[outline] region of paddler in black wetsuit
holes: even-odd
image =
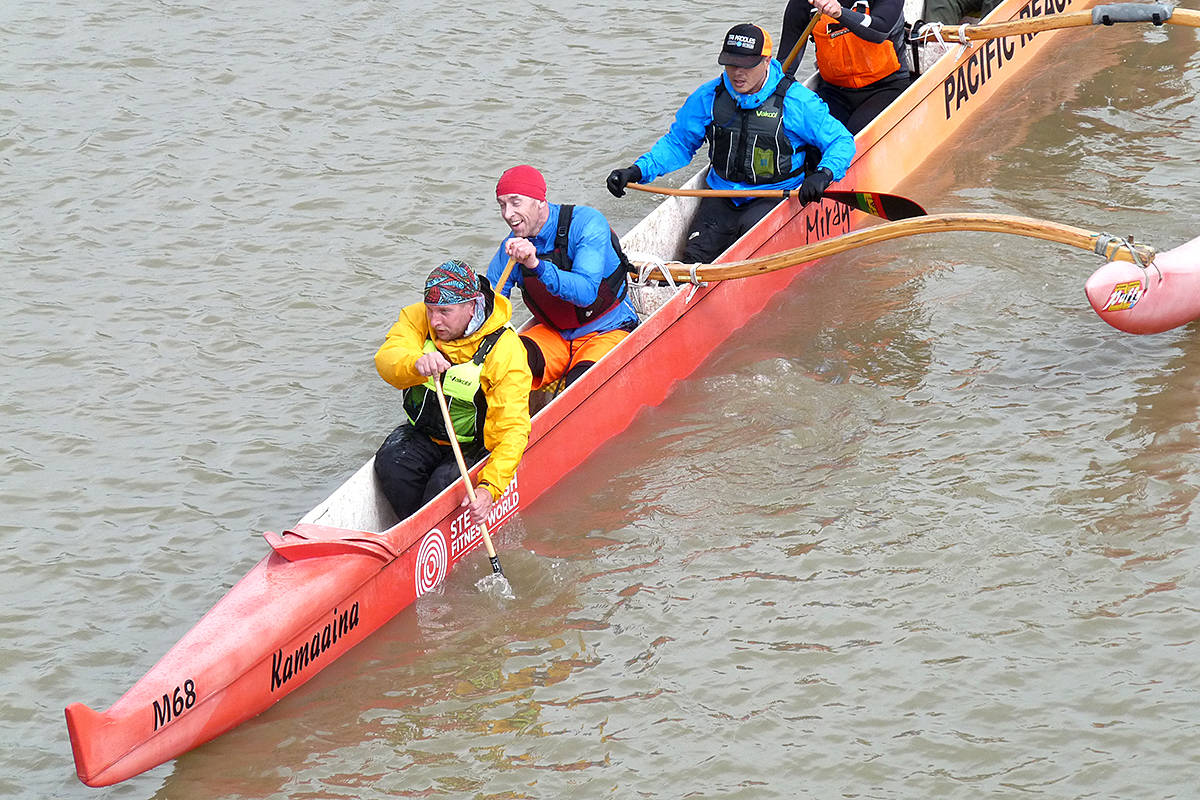
[[[789,54],[815,12],[822,14],[813,31],[818,78],[816,92],[827,104],[832,115],[855,135],[907,88],[911,81],[908,53],[905,38],[904,0],[790,0],[785,11],[780,54]]]

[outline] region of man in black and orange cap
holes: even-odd
[[[480,472],[474,504],[464,497],[476,525],[484,521],[491,506],[512,480],[531,433],[528,401],[531,379],[523,345],[510,326],[511,306],[508,299],[493,292],[490,283],[461,260],[448,260],[433,270],[426,280],[423,302],[405,306],[374,358],[381,378],[402,391],[407,421],[395,429],[376,452],[373,469],[383,493],[401,520],[410,515],[460,477],[458,467],[432,383],[440,380],[465,461],[470,466],[490,454],[489,462]]]
[[[771,36],[758,25],[746,23],[733,26],[726,34],[717,61],[726,71],[691,94],[680,109],[667,133],[629,167],[611,171],[606,184],[613,196],[622,197],[629,182],[647,183],[688,164],[701,145],[707,140],[711,156],[706,185],[714,190],[799,189],[800,202],[817,201],[833,180],[841,180],[855,153],[854,139],[816,94],[784,74],[780,63],[773,58]],[[776,198],[741,198],[705,197],[689,227],[682,260],[691,263],[710,262],[759,221],[780,201]],[[809,150],[815,163],[806,163]]]

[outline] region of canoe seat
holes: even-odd
[[[368,555],[387,563],[396,558],[397,553],[385,539],[365,532],[301,523],[282,533],[266,532],[262,535],[274,551],[289,561],[318,557],[341,555]]]

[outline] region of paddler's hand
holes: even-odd
[[[606,183],[608,189],[613,196],[618,197],[624,196],[626,185],[631,182],[641,183],[643,176],[639,166],[635,164],[626,168],[613,170],[608,177]]]
[[[827,168],[821,167],[805,176],[798,192],[798,199],[804,204],[818,201],[832,182],[833,177],[832,172]]]
[[[536,271],[539,261],[536,248],[528,239],[513,237],[505,241],[505,253],[526,269],[532,271]]]
[[[839,0],[810,0],[810,4],[817,10],[834,19],[839,19],[842,12],[842,7]]]
[[[478,525],[484,524],[487,516],[493,504],[493,499],[491,493],[485,488],[481,487],[477,487],[475,491],[475,501],[471,502],[469,495],[463,499],[461,506],[469,508],[473,524]]]
[[[419,374],[428,377],[439,375],[449,369],[452,365],[441,352],[436,351],[431,353],[426,353],[419,357],[415,363],[415,368]]]

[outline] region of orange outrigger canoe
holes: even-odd
[[[113,784],[168,761],[255,716],[295,690],[442,581],[451,569],[483,541],[459,505],[461,488],[452,486],[407,520],[398,521],[376,489],[370,461],[289,531],[265,534],[269,551],[154,667],[105,712],[74,702],[65,711],[78,777],[91,787]],[[801,265],[750,279],[666,290],[668,298],[617,348],[535,414],[530,442],[514,481],[494,507],[488,527],[497,528],[630,423],[643,406],[658,405],[676,383],[697,368],[708,354],[810,265]],[[954,48],[940,58],[890,107],[857,136],[857,155],[841,186],[888,192],[932,155],[936,146],[1010,81],[1058,34],[1040,33]],[[871,218],[828,200],[806,206],[788,199],[722,256],[722,261],[750,258],[843,234]],[[684,224],[696,200],[672,196],[622,238],[633,258],[674,259],[679,251]],[[1091,0],[1006,0],[988,19],[994,21],[1087,7]]]

